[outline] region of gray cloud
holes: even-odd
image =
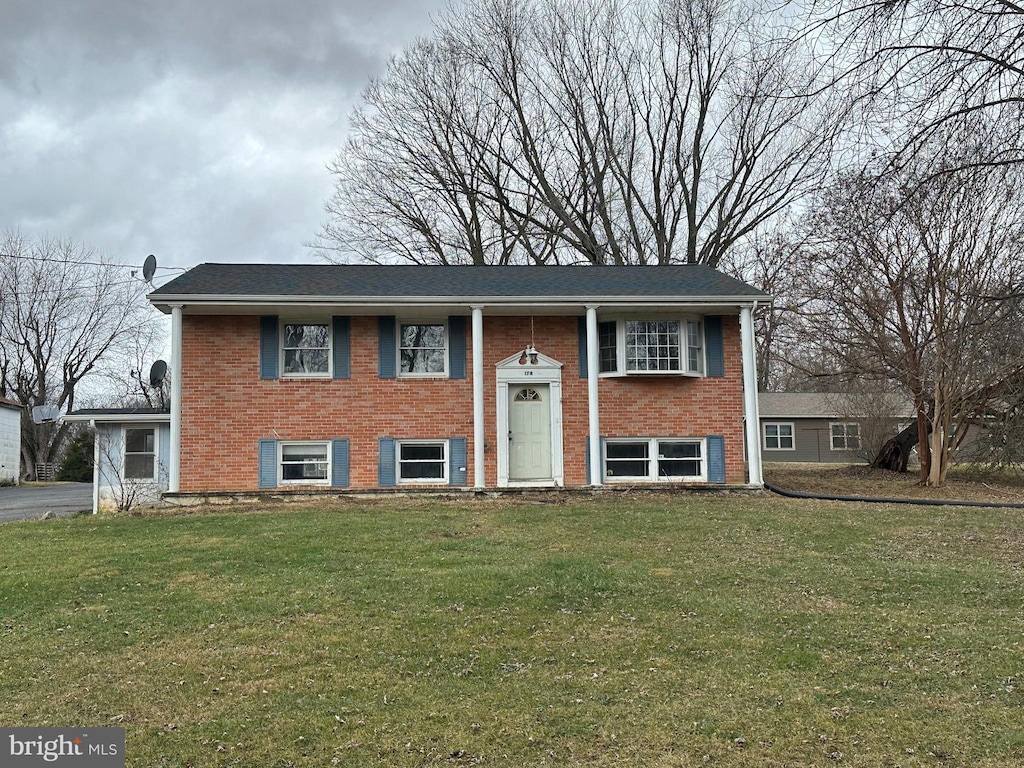
[[[0,24],[0,226],[78,239],[118,258],[139,261],[153,251],[165,266],[188,266],[203,261],[272,261],[312,259],[302,244],[316,235],[332,182],[324,167],[344,139],[346,117],[369,77],[382,71],[387,58],[418,35],[429,34],[429,16],[439,11],[443,0],[253,2],[98,0],[16,0]]]

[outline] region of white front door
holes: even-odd
[[[552,447],[550,388],[548,383],[532,383],[526,384],[508,384],[509,480],[516,481],[552,479],[551,451]]]

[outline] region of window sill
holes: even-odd
[[[705,374],[699,373],[680,371],[631,371],[629,372],[599,372],[599,378],[622,378],[659,376],[668,377],[697,378],[705,378]]]

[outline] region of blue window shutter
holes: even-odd
[[[707,371],[707,376],[718,378],[724,377],[724,348],[721,316],[708,316],[704,318]]]
[[[448,318],[449,348],[449,379],[466,379],[467,347],[466,318],[462,316],[452,316]]]
[[[350,363],[351,329],[350,318],[346,316],[333,316],[333,379],[350,379]]]
[[[273,488],[277,486],[277,441],[272,439],[261,439],[259,443],[258,458],[258,488]]]
[[[277,316],[261,316],[260,321],[260,379],[278,379],[279,337]]]
[[[449,455],[449,485],[454,486],[465,486],[467,483],[467,438],[451,438],[448,445]]]
[[[724,437],[715,435],[707,436],[707,448],[708,452],[707,463],[707,472],[708,482],[717,483],[725,483],[725,464]]]
[[[378,473],[378,486],[385,487],[396,485],[396,442],[394,438],[379,438]]]
[[[349,440],[344,438],[340,438],[331,440],[331,449],[332,453],[331,462],[331,485],[335,487],[347,487],[349,484],[349,459],[350,453]]]
[[[580,317],[578,320],[578,339],[579,361],[579,378],[588,378],[588,361],[587,332],[586,317]]]
[[[397,353],[396,322],[395,316],[379,316],[378,321],[379,330],[378,335],[378,372],[379,378],[396,378]]]

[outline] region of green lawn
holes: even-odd
[[[81,518],[0,526],[0,726],[125,726],[129,766],[536,765],[751,766],[1001,766],[1024,761],[1024,524],[1020,511],[805,503],[740,495],[679,497],[613,495],[584,500],[508,501],[385,500],[309,508],[133,518]]]

